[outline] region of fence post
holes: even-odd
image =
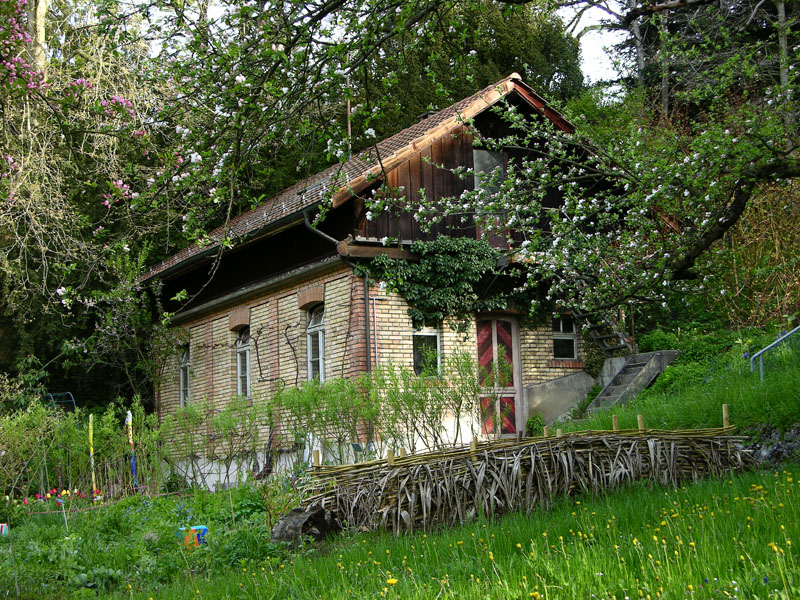
[[[563,436],[563,429],[559,428],[558,428],[556,432],[556,436],[560,438],[561,437]]]
[[[314,450],[313,453],[313,466],[316,467],[320,467],[321,463],[320,458],[320,454],[319,450]]]
[[[637,415],[638,428],[640,432],[644,432],[645,428],[643,415],[639,414],[640,415]]]
[[[472,453],[476,452],[478,439],[477,437],[473,437],[473,438],[470,443],[470,450]]]
[[[723,404],[722,407],[723,427],[727,427],[726,428],[730,426],[729,411],[729,405],[727,404]]]
[[[543,436],[545,437],[549,437],[550,435],[550,427],[548,426],[544,426],[543,432]]]
[[[406,457],[407,454],[405,448],[401,448],[399,454],[401,458]]]
[[[394,451],[390,449],[387,452],[387,462],[389,466],[393,466],[394,464],[394,458],[395,460]]]
[[[612,415],[612,425],[613,431],[619,431],[619,422],[618,417],[615,413],[615,415]]]

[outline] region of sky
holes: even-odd
[[[618,78],[619,74],[605,49],[623,40],[625,36],[620,32],[599,31],[593,30],[583,35],[580,40],[581,46],[582,68],[584,75],[590,83],[594,83]],[[586,11],[581,17],[574,29],[575,34],[587,27],[598,24],[608,14],[598,9]],[[565,23],[569,23],[575,13],[574,9],[566,8],[559,11]]]

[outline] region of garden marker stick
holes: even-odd
[[[90,463],[91,472],[92,492],[92,499],[97,495],[94,455],[93,446],[93,415],[90,413],[89,418],[88,433],[89,441]]]
[[[131,456],[131,467],[133,479],[133,484],[134,490],[138,488],[134,446],[133,442],[132,425],[132,414],[130,410],[128,410],[126,418],[127,430]]]

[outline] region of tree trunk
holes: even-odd
[[[633,19],[630,25],[632,36],[633,34],[636,51],[637,63],[637,81],[640,88],[644,88],[644,78],[645,56],[639,21],[638,17]],[[637,8],[637,0],[629,0],[629,6],[632,11]]]
[[[45,51],[46,33],[45,24],[47,13],[49,9],[50,0],[30,0],[28,4],[28,26],[29,34],[32,40],[29,49],[29,62],[36,70],[45,73],[47,61]]]

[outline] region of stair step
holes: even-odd
[[[619,339],[619,335],[617,334],[605,334],[607,335],[594,336],[594,340],[615,339]]]
[[[627,348],[627,346],[623,344],[624,345],[608,346],[601,346],[602,350],[607,351],[613,351],[625,349]]]
[[[627,385],[614,385],[607,388],[607,394],[603,396],[604,398],[612,396],[618,396],[624,392],[627,389]]]

